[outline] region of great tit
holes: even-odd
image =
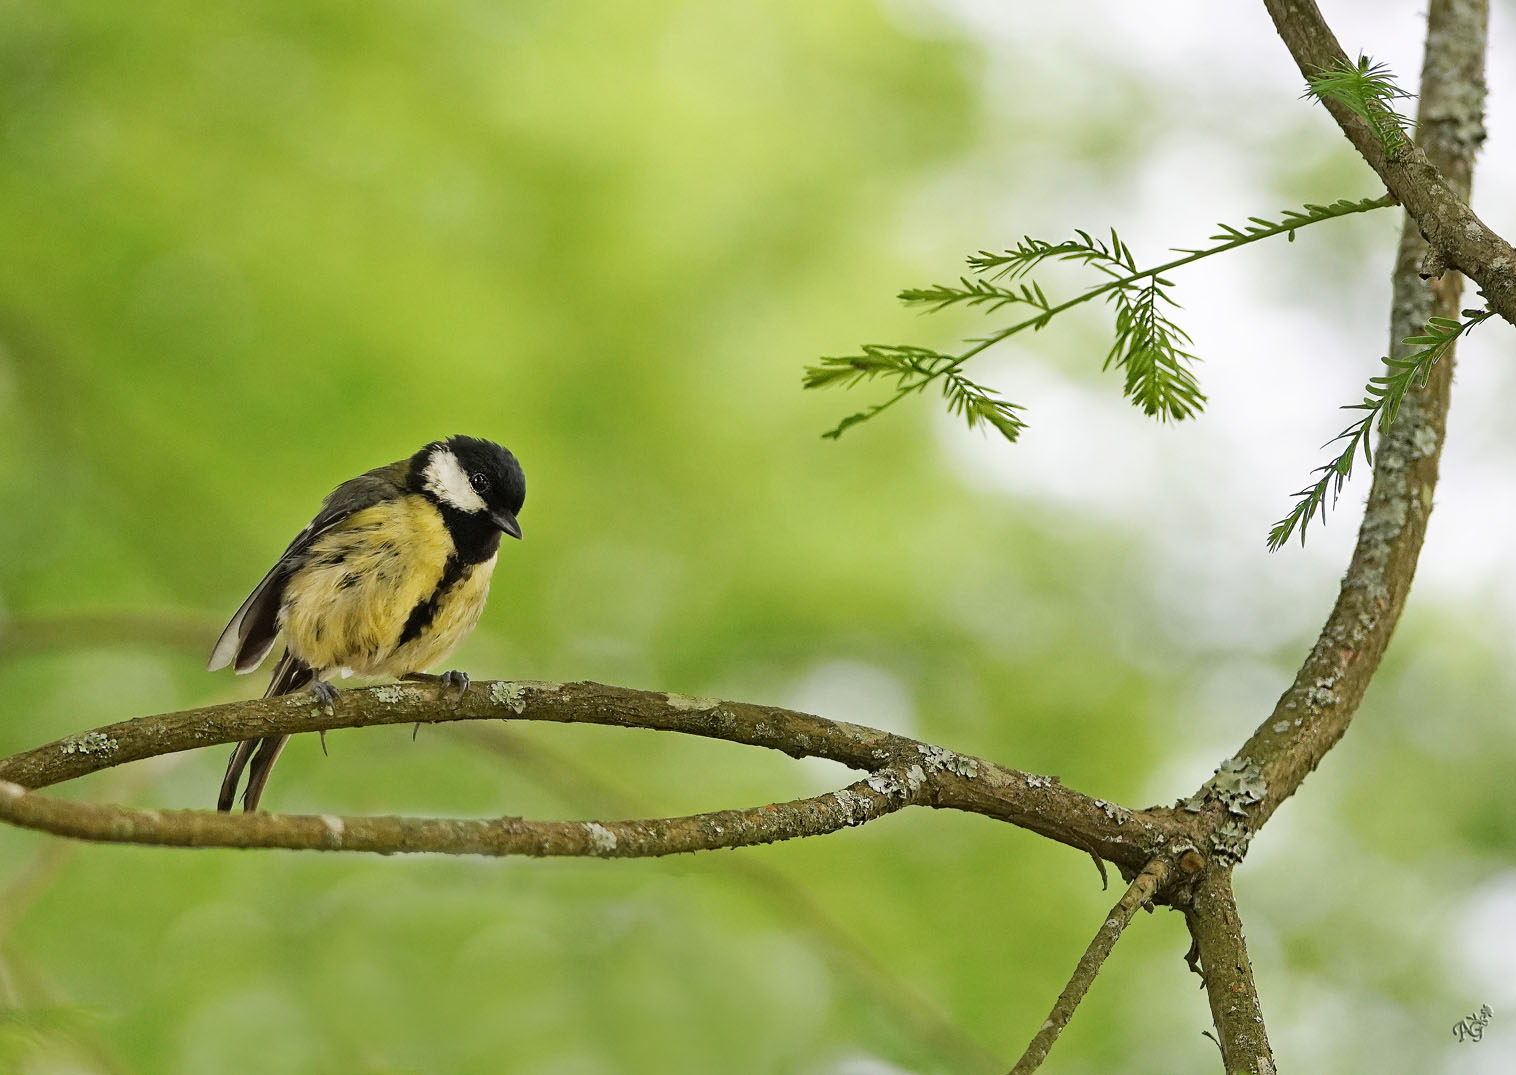
[[[265,659],[282,630],[286,649],[275,665],[265,698],[309,689],[329,708],[337,695],[328,678],[337,673],[429,680],[425,670],[446,658],[476,625],[483,609],[502,533],[521,539],[518,517],[526,495],[523,471],[513,453],[490,441],[460,435],[430,443],[407,459],[369,471],[338,486],[236,612],[214,646],[207,666],[211,672],[231,664],[239,674],[252,671]],[[244,810],[254,811],[288,735],[239,742],[230,758],[218,801],[218,810],[230,811],[244,767],[250,775],[243,796]],[[438,677],[446,688],[467,689],[468,676],[454,669]]]

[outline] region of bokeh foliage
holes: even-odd
[[[518,451],[529,477],[524,543],[507,550],[483,625],[456,662],[478,676],[581,679],[801,705],[899,729],[1136,804],[1202,719],[1242,732],[1262,710],[1200,714],[1187,700],[1211,659],[1154,627],[1137,540],[972,488],[953,474],[924,412],[822,442],[837,402],[799,392],[800,365],[868,334],[920,331],[887,297],[928,272],[899,235],[926,183],[993,133],[983,130],[976,49],[866,3],[277,3],[258,5],[2,0],[0,26],[0,749],[6,752],[119,718],[247,695],[262,684],[202,672],[213,633],[333,483],[455,430],[498,438]],[[777,848],[659,862],[493,862],[83,847],[0,830],[0,1069],[33,1072],[831,1072],[963,1070],[963,1049],[933,1039],[886,1001],[907,983],[995,1054],[1019,1051],[1111,898],[1077,854],[979,818],[911,812],[859,831]],[[385,729],[293,744],[267,796],[271,809],[582,817],[734,807],[821,789],[842,773],[726,746],[591,729],[527,729],[499,751],[442,730]],[[1370,696],[1391,715],[1304,802],[1340,854],[1417,857],[1441,845],[1466,879],[1509,852],[1515,822],[1489,756],[1461,754],[1434,771],[1459,789],[1409,840],[1374,790],[1423,775],[1415,685],[1455,678],[1487,743],[1509,691],[1471,629],[1457,661]],[[1059,1071],[1211,1070],[1204,1004],[1184,970],[1182,924],[1167,912],[1132,932],[1058,1050]],[[1415,964],[1439,939],[1386,940],[1323,892],[1311,916],[1263,879],[1262,985],[1372,996],[1426,1020],[1428,1043],[1390,1058],[1424,1057],[1465,1002],[1457,983]],[[219,748],[84,782],[67,792],[166,806],[210,805],[225,755]],[[1118,170],[1143,148],[1128,136],[1152,103],[1135,94],[1063,125],[1026,134],[1067,139],[1066,156]],[[860,964],[815,930],[810,905],[847,928],[887,973]],[[1354,951],[1368,964],[1349,977],[1333,955]],[[944,235],[934,270],[966,246]],[[1282,1021],[1312,1016],[1281,1000]]]

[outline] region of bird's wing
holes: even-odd
[[[211,672],[233,664],[238,674],[252,671],[263,661],[272,647],[278,632],[277,616],[288,577],[301,562],[304,553],[317,538],[331,530],[356,511],[381,501],[403,496],[407,462],[402,461],[364,473],[342,484],[324,499],[322,510],[293,540],[279,559],[243,602],[217,640],[207,665]]]

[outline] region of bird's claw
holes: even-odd
[[[326,681],[317,679],[311,682],[309,689],[316,699],[318,704],[330,715],[334,714],[334,704],[338,693],[336,688]]]
[[[423,683],[436,683],[439,687],[439,694],[444,695],[451,690],[456,690],[459,699],[465,694],[471,682],[470,676],[461,670],[453,669],[437,675],[421,672],[408,673],[400,677],[404,680]]]

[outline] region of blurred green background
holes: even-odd
[[[258,694],[264,677],[207,676],[202,661],[221,624],[333,484],[456,431],[512,446],[529,476],[523,543],[505,550],[484,622],[454,662],[478,677],[580,679],[784,704],[907,732],[1137,806],[1190,793],[1267,711],[1332,598],[1356,498],[1312,551],[1264,557],[1263,539],[1381,346],[1393,217],[1349,221],[1237,276],[1196,332],[1215,351],[1205,384],[1221,414],[1310,415],[1305,433],[1262,424],[1247,441],[1286,461],[1263,482],[1238,478],[1228,420],[1171,429],[1130,422],[1098,366],[1099,317],[983,366],[1031,409],[1027,445],[989,443],[914,401],[832,443],[817,434],[866,399],[799,391],[804,362],[869,340],[943,343],[979,324],[898,311],[893,291],[959,273],[963,252],[1079,226],[1131,225],[1155,252],[1230,220],[1286,203],[1375,193],[1358,164],[1296,94],[1287,60],[1255,13],[1256,72],[1197,100],[1129,49],[1115,2],[1064,25],[1045,12],[1010,30],[990,5],[840,2],[106,4],[0,1],[0,754],[123,718]],[[491,861],[93,847],[0,829],[0,1072],[887,1073],[997,1071],[1029,1040],[1111,900],[1081,855],[983,818],[912,811],[857,831],[776,847],[651,862]],[[1516,1048],[1500,1004],[1516,1000],[1509,583],[1463,582],[1416,595],[1385,672],[1344,744],[1257,842],[1238,884],[1282,1070],[1365,1072],[1509,1071]],[[592,818],[746,806],[843,784],[841,768],[671,737],[575,727],[347,731],[291,745],[265,800],[273,810]],[[1162,911],[1126,937],[1046,1068],[1058,1072],[1207,1072],[1219,1067],[1179,916]],[[1337,346],[1299,360],[1330,392],[1303,401],[1290,377],[1264,407],[1234,338],[1265,311],[1310,320]],[[219,748],[99,775],[59,792],[164,807],[211,806],[227,752]],[[1152,31],[1184,48],[1231,33],[1195,4]],[[1454,1046],[1451,1024],[1484,1002],[1498,1013],[1484,1043]],[[1416,71],[1415,24],[1399,69]]]

